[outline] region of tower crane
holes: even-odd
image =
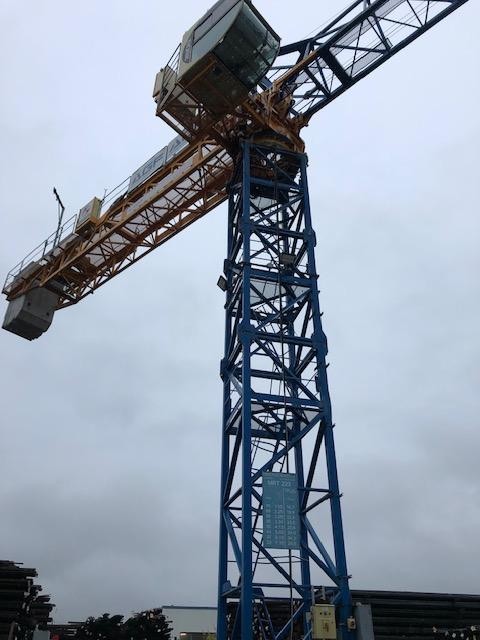
[[[95,197],[8,273],[3,290],[9,303],[2,327],[31,341],[49,329],[55,312],[78,302],[228,199],[228,244],[223,274],[218,283],[225,293],[225,350],[220,369],[223,386],[217,637],[221,639],[337,638],[356,638],[356,625],[349,588],[326,361],[327,343],[322,327],[315,260],[315,242],[307,180],[307,158],[301,132],[317,112],[466,2],[462,0],[356,0],[312,37],[285,45],[250,0],[219,0],[185,35],[171,58],[156,76],[153,94],[157,116],[169,124],[177,136],[103,199]],[[283,603],[280,615],[274,615],[274,604]]]

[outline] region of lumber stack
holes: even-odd
[[[41,595],[42,587],[34,582],[38,575],[36,569],[24,567],[15,562],[0,560],[0,640],[31,640],[35,628],[44,629],[51,620],[51,612],[54,606],[50,601],[50,595]]]

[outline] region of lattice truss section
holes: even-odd
[[[466,1],[460,0],[358,0],[313,38],[283,48],[275,66],[268,74],[269,82],[275,81],[282,86],[282,97],[291,96],[293,100],[289,115],[294,118],[300,115],[307,119],[349,87],[385,61]]]
[[[231,175],[233,164],[226,150],[208,139],[190,145],[170,163],[132,192],[123,191],[104,214],[95,229],[83,236],[73,233],[67,236],[55,247],[34,263],[35,273],[28,272],[28,277],[23,278],[15,274],[25,272],[25,264],[20,264],[7,278],[4,291],[9,298],[16,297],[33,286],[53,286],[60,294],[58,308],[75,303],[201,217],[226,199],[226,185]]]
[[[299,598],[291,612],[291,620],[301,622],[311,603],[311,566],[319,584],[332,583],[343,587],[346,580],[342,540],[339,569],[336,563],[335,550],[326,551],[333,541],[329,505],[340,516],[338,485],[334,460],[331,416],[326,374],[326,340],[321,326],[314,256],[314,239],[308,207],[304,156],[252,147],[250,178],[238,174],[230,197],[229,254],[225,270],[227,277],[227,329],[226,356],[221,365],[225,388],[224,435],[229,460],[224,460],[223,521],[229,543],[228,588],[229,598],[238,596],[241,583],[251,569],[256,608],[260,611],[264,605],[261,595]],[[301,549],[293,551],[266,549],[263,542],[262,474],[267,471],[282,471],[297,474],[300,499]],[[251,561],[244,556],[250,527],[252,550]],[[257,614],[256,625],[272,625],[269,616]],[[249,498],[249,485],[251,489],[251,507],[244,507]],[[281,630],[269,634],[260,637],[277,637]],[[326,540],[321,540],[318,531],[324,532]]]
[[[239,133],[246,137],[269,128],[289,138],[297,150],[304,148],[298,134],[313,114],[468,0],[357,0],[313,37],[282,47],[276,64],[244,103],[232,113],[214,119],[184,91],[174,95],[172,114],[159,114],[190,142],[188,148],[131,193],[126,186],[118,192],[118,197],[102,214],[99,224],[90,234],[76,235],[74,216],[62,226],[61,242],[57,243],[57,233],[51,235],[8,273],[3,292],[10,301],[35,287],[46,287],[60,294],[58,307],[74,304],[226,199],[226,185],[230,178],[233,164],[227,152],[232,153]],[[173,73],[178,61],[178,49],[167,67]],[[178,118],[184,123],[176,127]]]

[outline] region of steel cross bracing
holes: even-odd
[[[268,74],[268,78],[263,82],[263,87],[271,90],[262,97],[275,103],[281,100],[287,101],[286,114],[290,121],[300,127],[307,123],[314,114],[440,21],[468,0],[357,0],[313,37],[282,47],[275,65]]]
[[[333,583],[336,587],[334,600],[338,607],[341,638],[352,636],[347,627],[351,609],[344,544],[330,402],[326,370],[327,341],[321,325],[315,262],[315,236],[312,227],[306,172],[306,155],[244,143],[230,189],[229,202],[228,248],[225,273],[227,283],[225,353],[221,368],[224,387],[218,620],[217,637],[247,640],[251,637],[268,639],[290,637],[292,626],[306,638],[311,633],[309,617],[314,584]],[[265,548],[262,473],[280,470],[297,475],[300,509],[300,549],[289,552]],[[292,610],[280,627],[275,627],[268,613],[268,601],[274,596],[291,598]],[[227,621],[228,602],[239,605]]]
[[[59,307],[67,306],[78,301],[118,274],[215,207],[226,198],[226,184],[231,174],[232,161],[228,153],[213,140],[206,138],[190,145],[171,163],[163,168],[131,193],[120,196],[102,217],[92,234],[84,238],[72,233],[38,262],[36,270],[24,279],[15,279],[15,271],[8,275],[4,291],[10,300],[31,288],[33,282],[38,286],[49,286],[61,292]]]
[[[297,150],[303,150],[299,133],[313,115],[358,81],[468,0],[356,0],[333,21],[313,37],[282,48],[276,64],[254,94],[235,112],[217,122],[198,104],[192,104],[193,114],[185,114],[179,123],[165,114],[165,120],[190,141],[190,145],[175,159],[156,173],[132,194],[125,194],[103,214],[94,232],[84,238],[69,234],[59,246],[45,255],[27,271],[28,261],[23,261],[8,274],[3,291],[10,301],[36,286],[50,288],[61,293],[58,304],[60,308],[77,302],[225,200],[227,183],[231,175],[232,161],[226,149],[230,151],[240,130],[246,135],[268,127],[288,137]]]
[[[287,136],[298,133],[314,114],[466,2],[469,0],[357,0],[314,36],[281,48],[276,62],[260,85],[258,92],[253,94],[237,111],[246,124],[252,118],[263,117],[270,127]],[[171,105],[160,116],[178,132],[187,138],[196,135],[207,127],[225,141],[229,138],[231,114],[216,121],[185,91],[177,94]],[[178,67],[178,51],[169,63],[173,73]]]

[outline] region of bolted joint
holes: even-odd
[[[304,237],[307,242],[311,242],[312,243],[315,248],[317,244],[316,235],[315,231],[313,229],[309,228],[304,231]]]
[[[317,356],[322,359],[325,359],[328,353],[328,344],[326,336],[322,330],[319,335],[312,335],[311,338],[313,345],[317,352]]]
[[[223,382],[227,379],[228,375],[228,360],[227,358],[223,358],[220,362],[220,369],[219,373],[221,378]]]
[[[244,336],[246,338],[253,339],[253,337],[255,333],[255,329],[253,325],[247,321],[243,320],[239,323],[238,328],[238,334],[241,340]]]

